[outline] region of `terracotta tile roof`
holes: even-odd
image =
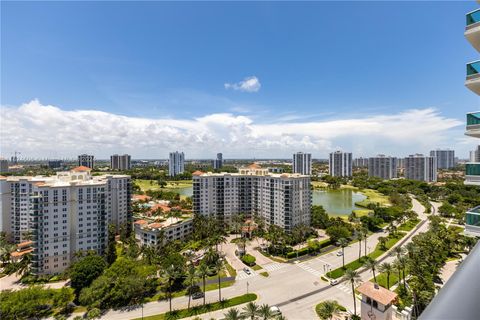
[[[366,281],[360,286],[356,289],[359,292],[384,305],[388,305],[394,301],[397,297],[396,293],[375,284],[369,281]]]
[[[18,258],[16,257],[21,257],[26,254],[29,253],[31,253],[33,250],[33,248],[26,250],[18,252],[18,251],[13,252],[11,253],[11,257]]]
[[[147,221],[143,220],[138,220],[134,222],[134,224],[139,225],[143,225],[148,223]]]
[[[198,170],[194,172],[191,174],[194,176],[199,176],[205,173],[203,172]]]
[[[163,224],[161,223],[152,223],[147,226],[150,228],[155,229],[162,228],[163,226]]]
[[[162,204],[154,204],[150,210],[149,209],[150,214],[156,213],[154,212],[160,208],[162,209],[164,213],[171,211],[171,208],[169,206]]]
[[[253,163],[247,167],[250,169],[261,169],[261,166],[255,163]]]
[[[91,171],[92,169],[88,167],[84,166],[79,166],[74,168],[70,171],[78,172]]]
[[[33,241],[25,241],[23,242],[22,242],[18,244],[17,243],[17,248],[21,248],[28,247],[33,245]]]
[[[142,195],[134,194],[133,196],[133,200],[136,201],[147,201],[151,200],[151,197],[147,195]]]
[[[8,177],[0,175],[0,179],[6,179]]]

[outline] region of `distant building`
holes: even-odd
[[[398,158],[397,161],[397,167],[400,169],[404,169],[405,167],[405,158]]]
[[[125,170],[129,170],[131,167],[131,156],[127,154],[121,155],[115,154],[110,157],[111,165],[111,169],[114,170],[120,170],[124,171]]]
[[[330,153],[329,158],[329,173],[331,176],[344,177],[348,177],[352,176],[352,153],[345,152],[339,151],[334,152]]]
[[[169,156],[169,176],[175,176],[184,173],[184,165],[185,161],[184,154],[185,153],[176,151],[177,152],[171,152]]]
[[[430,156],[432,157],[436,157],[437,163],[437,169],[450,169],[455,167],[455,154],[454,150],[444,150],[436,149],[438,150],[434,150],[430,151]]]
[[[48,163],[48,167],[53,170],[57,169],[61,169],[63,166],[63,161],[61,160],[49,160]]]
[[[404,174],[406,179],[416,180],[420,181],[431,182],[437,182],[437,162],[435,157],[425,156],[421,154],[415,154],[405,158],[405,167]]]
[[[8,160],[4,159],[0,159],[0,171],[1,173],[5,173],[9,171],[9,167]]]
[[[217,157],[214,161],[213,159],[213,167],[216,171],[217,170],[223,167],[223,157],[222,153],[217,153]]]
[[[365,158],[361,157],[359,158],[355,158],[353,161],[353,167],[358,168],[367,168],[369,163],[369,158]]]
[[[232,216],[238,214],[245,214],[251,216],[257,215],[263,218],[267,226],[274,225],[281,227],[287,231],[291,231],[293,227],[299,224],[310,225],[311,217],[311,199],[310,176],[298,174],[273,174],[255,164],[253,164],[246,168],[241,168],[238,173],[205,173],[198,171],[193,173],[193,213],[207,216],[212,215],[220,221],[227,223],[231,221]]]
[[[108,239],[108,225],[112,224],[118,228],[123,224],[131,220],[131,187],[130,176],[124,175],[110,175],[92,176],[88,167],[78,167],[68,172],[59,172],[54,176],[12,176],[0,178],[0,210],[2,214],[0,218],[0,230],[6,233],[7,237],[17,244],[30,240],[28,235],[33,235],[32,244],[32,271],[36,274],[49,274],[63,272],[71,264],[76,252],[81,251],[93,250],[100,254],[104,253]]]
[[[94,157],[93,155],[83,154],[78,156],[78,166],[83,166],[92,169],[94,168]]]
[[[269,167],[268,170],[270,173],[283,173],[284,171],[285,170],[281,167]]]
[[[397,158],[383,155],[379,155],[375,157],[370,157],[368,163],[368,172],[370,177],[377,177],[386,180],[397,178]]]
[[[310,153],[296,152],[293,156],[292,172],[294,173],[298,173],[304,175],[311,175],[312,162],[311,155]]]

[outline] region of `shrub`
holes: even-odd
[[[245,254],[241,259],[243,263],[244,263],[249,266],[251,266],[255,265],[256,259],[255,257],[249,254]]]

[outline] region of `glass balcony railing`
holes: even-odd
[[[466,166],[466,175],[469,176],[480,176],[480,163],[467,163]]]
[[[480,227],[480,207],[477,207],[470,210],[466,213],[466,224],[467,226],[471,226]]]
[[[467,80],[469,77],[473,77],[479,74],[480,72],[480,61],[473,61],[475,62],[468,63],[466,66]]]
[[[466,26],[468,27],[476,23],[480,22],[480,9],[478,9],[476,10],[466,14]]]
[[[480,112],[475,112],[473,113],[468,113],[467,116],[467,126],[472,125],[480,125]]]

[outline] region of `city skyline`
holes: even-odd
[[[1,154],[8,159],[21,144],[25,157],[72,157],[81,152],[91,153],[102,159],[114,153],[127,153],[136,158],[167,158],[169,150],[181,149],[191,158],[211,158],[211,152],[223,151],[228,158],[289,158],[291,154],[300,150],[311,153],[314,158],[326,158],[328,153],[341,148],[360,156],[374,156],[379,152],[401,156],[447,147],[455,149],[460,158],[465,158],[475,145],[475,139],[464,136],[465,112],[478,109],[478,98],[463,87],[465,57],[475,57],[474,50],[463,38],[465,12],[476,8],[474,3],[351,3],[312,3],[296,6],[268,3],[186,5],[159,3],[124,4],[112,7],[96,3],[7,3],[2,6],[2,39],[10,46],[2,46],[2,99]],[[75,27],[88,13],[91,23],[81,28]],[[355,39],[351,33],[353,27],[360,28],[361,38]],[[436,24],[425,23],[426,14],[436,17]],[[207,19],[221,13],[221,21]],[[102,18],[108,14],[111,18],[107,26]],[[342,12],[342,24],[338,23],[337,12]],[[54,28],[57,22],[63,23],[64,28]],[[123,21],[131,19],[127,30]],[[91,36],[94,30],[101,30],[97,36]],[[229,21],[227,28],[219,28]]]

